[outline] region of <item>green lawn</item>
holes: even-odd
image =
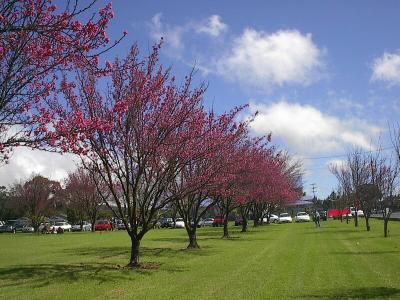
[[[400,298],[400,222],[390,222],[391,237],[386,239],[382,237],[382,221],[372,221],[372,232],[365,232],[364,225],[357,228],[338,221],[322,222],[321,229],[316,229],[313,223],[263,226],[244,234],[232,227],[232,237],[227,240],[220,239],[222,228],[199,229],[199,242],[202,249],[197,251],[186,251],[186,236],[184,230],[163,229],[151,231],[142,243],[142,261],[159,268],[133,271],[117,267],[126,264],[129,253],[129,240],[126,232],[84,233],[68,233],[61,235],[0,234],[0,299],[225,299],[277,299],[292,298],[307,299],[370,298]]]

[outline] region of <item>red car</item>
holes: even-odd
[[[224,222],[224,215],[216,215],[214,216],[213,227],[223,226]]]
[[[95,231],[101,231],[106,230],[106,231],[114,229],[113,228],[112,223],[110,221],[106,220],[100,220],[96,222],[95,227]]]

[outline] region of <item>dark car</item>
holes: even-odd
[[[243,219],[241,218],[236,218],[235,221],[235,226],[239,226],[243,225]]]
[[[12,232],[14,233],[18,231],[22,231],[22,224],[18,223],[18,220],[7,220],[4,225],[0,227],[0,232]]]
[[[163,218],[160,223],[160,227],[163,228],[169,228],[173,227],[173,223],[174,223],[172,218]]]
[[[326,221],[327,221],[327,215],[326,211],[319,211],[320,217],[321,220]]]
[[[116,224],[116,228],[119,230],[125,230],[126,228],[126,227],[122,220],[117,220]]]

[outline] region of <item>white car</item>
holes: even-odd
[[[21,231],[24,232],[29,233],[34,232],[34,228],[33,227],[29,225],[25,225],[24,228],[23,226]]]
[[[65,222],[57,222],[52,226],[52,230],[57,232],[58,228],[62,228],[65,231],[71,231],[72,227],[69,223]]]
[[[364,213],[363,210],[357,210],[357,216],[360,217],[364,217]],[[355,214],[355,210],[352,206],[350,209],[352,217],[353,216],[354,218]]]
[[[205,219],[202,223],[203,226],[212,226],[214,221],[214,219],[212,218],[209,218]]]
[[[86,221],[84,221],[82,226],[82,230],[81,229],[81,225],[79,224],[75,224],[71,226],[71,230],[73,231],[91,231],[91,223],[90,223]]]
[[[279,219],[279,217],[277,215],[273,214],[271,214],[270,217],[270,223],[277,223]],[[268,220],[265,216],[263,219],[263,223],[267,223],[267,219]]]
[[[292,216],[291,218],[290,214],[286,213],[281,213],[279,216],[278,223],[292,223]]]
[[[295,221],[298,222],[309,222],[310,220],[310,215],[305,212],[298,212],[295,218]]]
[[[175,228],[185,228],[184,220],[181,218],[177,218],[175,224]]]

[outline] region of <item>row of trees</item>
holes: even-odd
[[[370,224],[369,220],[372,212],[381,211],[384,222],[384,236],[388,237],[388,224],[392,211],[399,207],[399,186],[400,164],[400,132],[399,128],[392,128],[391,131],[394,151],[386,156],[381,148],[374,151],[366,152],[359,148],[356,148],[348,152],[346,161],[340,164],[330,165],[330,170],[337,179],[339,183],[339,187],[335,201],[342,207],[349,207],[351,206],[355,208],[354,223],[358,227],[358,219],[357,210],[363,210],[366,224],[366,230],[370,232]]]
[[[122,220],[131,239],[131,255],[129,266],[136,267],[139,263],[139,249],[142,238],[154,226],[161,211],[168,206],[174,206],[184,219],[190,248],[198,248],[196,233],[197,225],[206,208],[218,203],[225,216],[225,236],[227,236],[227,215],[238,205],[244,216],[251,206],[259,219],[274,203],[290,201],[296,198],[301,191],[301,168],[289,156],[271,145],[271,137],[251,138],[248,133],[249,120],[237,122],[237,115],[246,107],[238,107],[229,112],[218,115],[205,109],[202,105],[206,84],[192,88],[193,73],[186,76],[182,84],[178,84],[169,67],[165,68],[158,62],[161,43],[154,46],[149,56],[141,59],[137,45],[132,46],[126,57],[100,67],[99,60],[104,52],[117,44],[119,40],[110,44],[106,32],[108,24],[113,15],[110,4],[93,14],[86,23],[82,23],[83,16],[89,12],[96,1],[80,8],[78,1],[67,1],[65,8],[57,8],[48,0],[31,1],[17,0],[0,2],[0,126],[1,140],[0,149],[3,159],[7,160],[12,147],[26,146],[54,151],[74,153],[82,158],[83,167],[96,189],[87,188],[78,171],[67,183],[75,188],[68,196],[70,201],[75,206],[86,206],[84,202],[95,194],[111,209],[115,217]],[[50,199],[55,187],[43,197]],[[90,192],[83,196],[80,191]],[[19,188],[25,193],[24,185]]]
[[[24,182],[15,183],[8,189],[3,189],[1,197],[1,208],[0,219],[7,219],[21,217],[26,217],[30,222],[35,232],[38,232],[39,226],[50,216],[55,215],[61,212],[67,213],[68,218],[71,222],[83,225],[83,221],[88,220],[92,223],[92,231],[94,231],[94,225],[103,203],[101,198],[98,193],[95,185],[89,174],[83,168],[79,168],[71,173],[65,181],[63,188],[61,182],[50,180],[40,175],[35,175]]]
[[[205,87],[191,88],[192,74],[188,75],[182,85],[177,85],[170,69],[165,69],[157,64],[160,45],[156,45],[146,59],[139,59],[138,46],[133,46],[125,59],[116,59],[110,72],[107,91],[98,84],[98,78],[90,71],[79,72],[76,77],[77,87],[70,86],[64,92],[66,101],[71,104],[69,111],[62,111],[67,115],[81,115],[80,120],[71,119],[67,126],[82,128],[85,132],[84,138],[65,136],[60,141],[65,149],[80,154],[85,167],[90,173],[102,198],[117,218],[122,220],[131,239],[131,257],[129,265],[135,268],[139,263],[139,249],[142,238],[156,223],[161,210],[169,206],[175,206],[184,221],[189,240],[189,248],[198,248],[196,234],[197,224],[208,208],[218,203],[225,217],[225,236],[227,236],[227,215],[239,204],[244,205],[252,201],[267,203],[279,201],[290,201],[296,198],[301,188],[301,175],[299,167],[294,167],[289,157],[270,145],[271,137],[249,138],[248,131],[249,120],[242,122],[234,121],[243,107],[239,107],[220,115],[205,110],[202,104]],[[87,120],[102,120],[101,125],[94,128]],[[53,118],[53,127],[57,128],[60,119]]]

